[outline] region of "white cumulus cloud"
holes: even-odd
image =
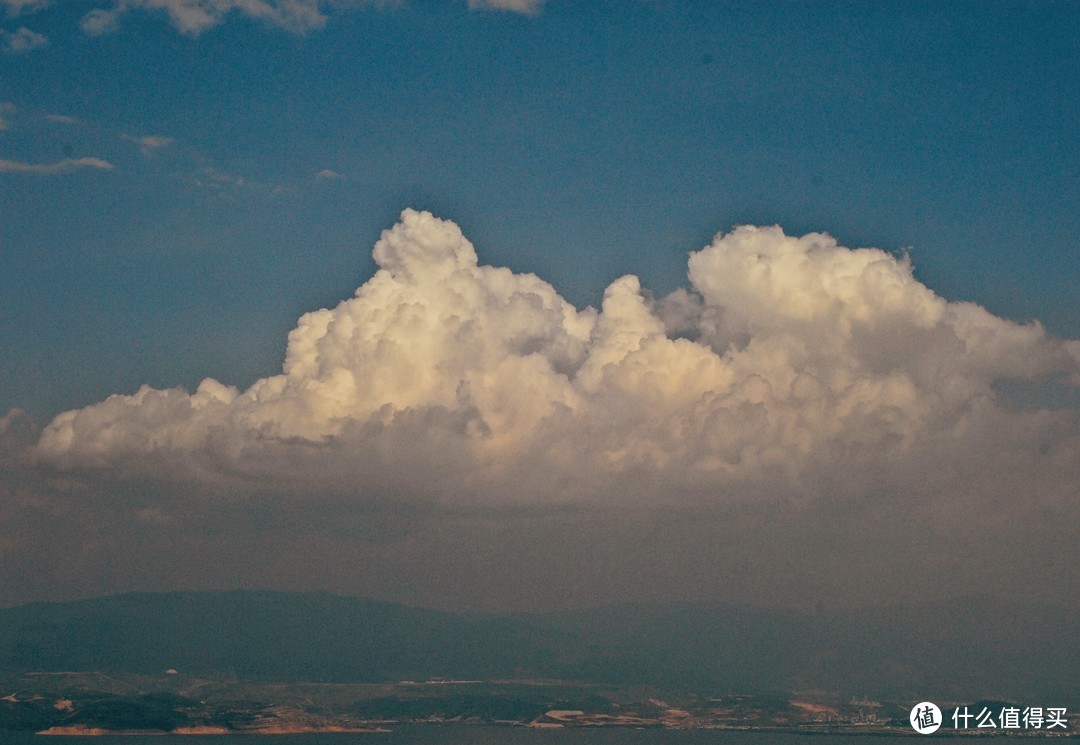
[[[31,453],[40,464],[215,484],[272,484],[287,490],[321,489],[367,498],[431,499],[445,504],[691,502],[757,498],[818,501],[886,493],[934,493],[970,507],[970,500],[1009,499],[994,480],[1022,475],[1041,500],[1068,500],[1080,461],[1080,437],[1072,412],[1013,411],[994,394],[994,381],[1065,373],[1080,383],[1080,343],[1051,339],[1038,324],[1014,324],[971,304],[945,301],[915,279],[909,262],[874,248],[848,249],[824,233],[790,237],[777,227],[738,227],[689,257],[690,289],[653,301],[632,275],[608,286],[601,309],[577,310],[539,277],[480,264],[473,246],[453,223],[408,209],[373,249],[379,271],[338,307],[306,313],[290,333],[282,372],[241,390],[208,378],[195,391],[143,389],[55,417]]]

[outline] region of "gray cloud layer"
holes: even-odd
[[[106,508],[115,533],[169,535],[168,553],[227,552],[234,568],[264,557],[260,577],[299,587],[307,571],[331,586],[422,602],[523,606],[559,602],[520,590],[562,576],[564,597],[578,604],[638,595],[772,598],[809,589],[863,600],[885,583],[907,598],[917,594],[922,577],[952,573],[955,593],[1002,590],[983,586],[1060,564],[1069,551],[1060,521],[1077,519],[1080,441],[1075,411],[1014,410],[995,393],[994,381],[1060,375],[1080,385],[1080,342],[1051,339],[1037,323],[1020,326],[968,303],[946,301],[915,279],[908,261],[875,249],[847,249],[825,234],[789,237],[776,227],[738,227],[689,257],[690,288],[654,301],[631,275],[611,283],[600,309],[576,310],[542,279],[482,264],[455,224],[409,209],[373,248],[379,271],[340,306],[305,314],[290,334],[283,371],[242,391],[208,378],[193,392],[147,388],[57,416],[23,456],[51,485],[50,497],[9,490],[64,514]],[[1030,576],[1024,591],[1048,598],[1062,576]],[[233,526],[226,541],[210,524]],[[276,569],[264,562],[272,545]]]

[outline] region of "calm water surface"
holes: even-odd
[[[3,735],[3,743],[13,745],[581,745],[703,745],[717,743],[730,745],[912,745],[912,738],[900,736],[814,735],[706,730],[632,730],[619,728],[550,730],[540,731],[509,727],[437,726],[414,726],[396,727],[392,733],[362,733],[278,735],[134,736],[36,736],[31,734]]]

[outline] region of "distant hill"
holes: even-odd
[[[0,610],[0,672],[87,670],[156,674],[171,668],[189,675],[268,681],[367,682],[433,679],[555,679],[683,687],[721,692],[816,689],[905,700],[939,696],[963,701],[986,696],[1045,706],[1076,703],[1080,690],[1080,622],[1063,610],[977,600],[847,612],[784,612],[732,606],[682,607],[625,606],[557,614],[501,616],[447,613],[318,592],[220,591],[212,592],[137,593],[64,603],[41,603]]]
[[[923,700],[930,697],[961,701],[984,695],[1038,706],[1043,701],[1080,702],[1080,620],[1066,609],[977,599],[910,606],[893,606],[854,611],[797,612],[726,606],[661,608],[647,606],[601,609],[547,616],[544,623],[570,633],[602,654],[590,658],[576,674],[585,679],[648,680],[663,685],[684,685],[728,691],[823,690],[863,694],[891,700]]]
[[[540,632],[527,623],[496,617],[458,615],[324,593],[295,593],[264,591],[225,591],[215,592],[137,593],[64,603],[39,603],[0,611],[0,670],[111,670],[146,673],[175,669],[188,673],[246,679],[369,682],[431,677],[476,678],[554,673],[562,648],[575,643],[571,632],[551,629]]]

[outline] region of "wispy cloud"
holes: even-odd
[[[289,190],[281,185],[252,178],[222,169],[212,164],[204,163],[188,174],[176,174],[182,181],[199,189],[203,189],[223,195],[233,194],[266,195],[276,195],[284,193]]]
[[[0,29],[0,46],[6,54],[19,54],[31,51],[45,46],[49,43],[46,37],[25,27],[21,27],[14,32],[4,29]]]
[[[538,15],[545,0],[468,0],[468,6],[470,10],[487,10],[506,11],[519,13],[527,15]]]
[[[73,125],[80,122],[77,118],[65,115],[55,114],[46,114],[45,119],[50,122],[68,125]]]
[[[323,169],[315,174],[315,179],[322,181],[332,181],[343,180],[345,177],[341,174],[330,169]]]
[[[119,28],[119,17],[126,9],[119,5],[112,9],[94,9],[85,14],[81,19],[80,26],[83,32],[90,36],[98,36],[113,32]]]
[[[0,173],[20,173],[46,175],[58,175],[71,173],[85,169],[110,170],[115,167],[106,160],[94,157],[85,157],[76,159],[65,159],[50,163],[30,163],[0,159]]]
[[[112,5],[92,9],[83,15],[79,26],[89,36],[99,36],[117,31],[124,16],[135,11],[164,12],[173,27],[184,34],[196,36],[222,23],[232,14],[257,19],[270,26],[298,34],[323,28],[327,21],[326,8],[339,10],[365,5],[380,7],[401,4],[401,0],[115,0]],[[531,15],[539,14],[546,0],[468,0],[468,9],[476,11],[502,11]],[[29,3],[33,0],[8,0],[12,2]]]
[[[170,145],[175,141],[174,138],[160,135],[150,135],[137,137],[124,134],[120,137],[126,141],[134,143],[138,145],[141,153],[146,156],[152,155],[155,152]]]
[[[92,10],[84,16],[81,23],[83,31],[91,35],[98,35],[117,30],[121,15],[133,10],[160,10],[166,12],[173,26],[184,34],[197,35],[222,22],[229,13],[234,12],[261,20],[269,25],[297,33],[304,33],[310,30],[321,28],[325,25],[326,17],[321,8],[321,0],[119,0],[110,8],[100,8]]]
[[[6,117],[6,115],[12,114],[18,109],[15,105],[9,102],[0,102],[0,131],[6,130],[10,127],[10,123]]]
[[[16,16],[25,12],[33,12],[44,8],[52,4],[52,0],[0,0],[0,4],[5,8],[9,16]]]
[[[213,166],[202,166],[191,180],[197,187],[214,189],[233,188],[241,188],[247,184],[246,179],[242,176],[226,172]]]

